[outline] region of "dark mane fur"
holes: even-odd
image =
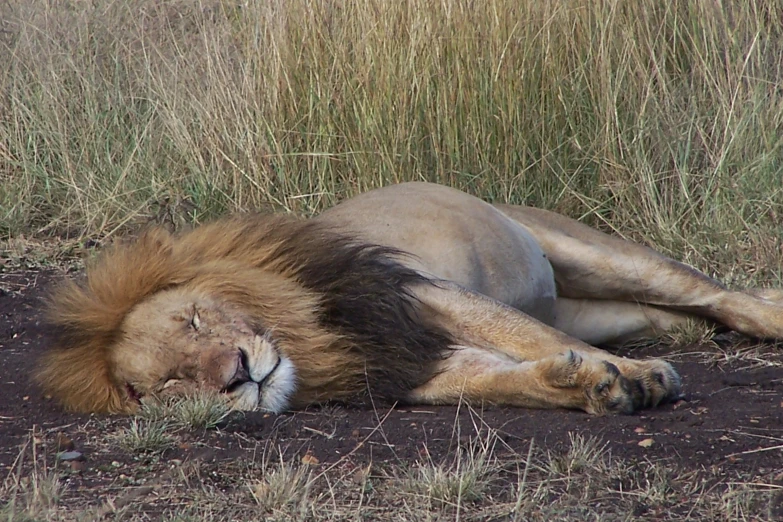
[[[336,331],[352,340],[356,357],[366,363],[367,381],[373,394],[386,399],[402,400],[409,391],[422,384],[433,375],[435,362],[442,359],[452,341],[448,333],[432,324],[427,324],[418,312],[415,298],[409,289],[415,284],[431,284],[425,277],[399,263],[396,259],[406,254],[393,249],[358,242],[350,237],[320,230],[321,227],[311,224],[311,230],[287,244],[284,248],[310,248],[302,242],[312,241],[314,236],[329,241],[319,255],[310,257],[297,271],[302,285],[323,296],[323,308],[320,320],[325,327]]]

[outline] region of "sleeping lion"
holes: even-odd
[[[491,205],[457,190],[427,183],[406,183],[371,191],[346,201],[308,221],[280,215],[236,215],[177,236],[152,228],[134,242],[110,247],[88,267],[84,282],[64,282],[51,297],[48,312],[56,334],[36,376],[44,389],[70,409],[87,412],[135,412],[144,398],[186,394],[198,389],[220,391],[235,409],[279,412],[316,403],[366,398],[417,404],[454,404],[461,400],[522,407],[580,409],[592,414],[627,413],[681,397],[681,380],[674,368],[663,360],[636,360],[620,357],[594,347],[653,337],[696,316],[757,338],[783,338],[783,293],[774,290],[732,291],[698,271],[646,248],[605,234],[549,211],[506,205]]]

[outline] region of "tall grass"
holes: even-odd
[[[345,197],[377,186],[416,178],[453,185],[490,200],[521,202],[551,208],[655,246],[729,279],[768,279],[780,269],[783,160],[783,0],[665,3],[654,0],[488,0],[397,0],[269,0],[265,2],[154,0],[72,2],[8,0],[0,7],[0,234],[103,236],[122,232],[174,202],[188,201],[194,220],[237,209],[272,208],[311,214]]]

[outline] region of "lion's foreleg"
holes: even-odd
[[[417,296],[430,310],[434,319],[450,331],[460,345],[485,352],[480,360],[474,351],[469,351],[480,371],[473,375],[473,366],[463,360],[468,356],[459,352],[447,361],[444,373],[431,381],[436,390],[449,389],[453,391],[456,384],[469,377],[475,391],[485,390],[492,396],[506,397],[525,392],[520,398],[512,401],[504,399],[497,402],[536,406],[538,388],[531,388],[529,382],[537,382],[543,394],[551,393],[553,382],[563,382],[557,379],[542,381],[540,375],[555,375],[544,368],[560,368],[559,362],[570,353],[589,363],[584,368],[610,368],[630,383],[635,399],[631,402],[636,407],[651,406],[680,395],[680,378],[670,364],[661,360],[633,360],[613,355],[575,339],[516,310],[484,296],[472,293],[449,282],[431,286],[425,285],[417,289]],[[517,374],[526,379],[522,384],[505,382],[515,379]],[[553,404],[549,407],[574,407],[584,409],[588,407]],[[579,388],[585,390],[583,379],[576,379]],[[557,393],[562,400],[563,393]],[[490,397],[483,398],[494,402]]]
[[[535,360],[562,353],[570,349],[585,353],[605,354],[605,352],[571,337],[511,307],[483,295],[471,292],[449,282],[439,282],[433,285],[423,285],[416,288],[416,295],[434,314],[434,319],[443,326],[460,342],[470,346],[493,348],[518,360],[527,361]]]
[[[616,413],[630,413],[639,408],[655,404],[646,396],[612,364],[589,355],[569,350],[559,354],[532,361],[520,362],[501,353],[468,346],[455,346],[452,354],[442,362],[435,377],[423,385],[413,390],[409,398],[411,402],[429,404],[455,404],[462,400],[472,403],[506,405],[543,409],[556,408],[579,409],[593,414]]]

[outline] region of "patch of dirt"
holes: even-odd
[[[371,463],[410,463],[422,460],[448,461],[458,446],[476,433],[478,426],[496,430],[506,451],[526,455],[532,439],[538,448],[559,448],[569,444],[569,433],[596,437],[604,441],[612,455],[633,462],[661,462],[699,473],[709,471],[711,477],[746,481],[761,476],[770,487],[783,488],[783,366],[750,367],[743,361],[710,364],[695,353],[673,357],[674,364],[682,376],[688,400],[629,416],[593,417],[577,411],[541,411],[495,407],[473,410],[467,407],[391,407],[387,403],[364,409],[332,405],[281,415],[248,412],[241,422],[233,421],[220,430],[185,434],[177,446],[164,452],[164,465],[177,466],[188,460],[241,463],[279,453],[288,458],[314,457],[322,468],[350,462],[353,467]],[[20,450],[30,439],[31,433],[50,443],[50,457],[53,461],[57,438],[70,440],[87,459],[67,479],[73,502],[95,505],[130,486],[138,487],[152,478],[143,462],[105,442],[107,437],[128,419],[67,413],[41,394],[31,379],[37,358],[44,350],[48,339],[41,322],[40,300],[61,275],[36,270],[0,274],[0,470],[9,477],[19,465]],[[634,351],[633,356],[671,355],[647,348]],[[779,495],[774,512],[783,513]]]

